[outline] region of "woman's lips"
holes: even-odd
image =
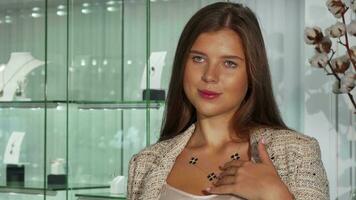
[[[198,90],[200,96],[205,99],[209,99],[210,100],[218,97],[221,93],[219,93],[207,90]]]

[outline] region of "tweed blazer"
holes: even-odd
[[[281,179],[288,187],[290,191],[297,200],[324,200],[329,199],[329,186],[327,176],[322,162],[319,144],[316,139],[291,130],[278,130],[270,128],[257,128],[252,130],[250,135],[251,155],[251,159],[258,163],[259,160],[257,146],[257,141],[264,137],[267,151]],[[129,163],[127,190],[127,200],[157,200],[159,199],[166,180],[174,164],[177,157],[182,151],[186,145],[195,129],[195,124],[193,124],[182,133],[170,139],[156,143],[145,148],[138,153],[133,155]]]

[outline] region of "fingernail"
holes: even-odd
[[[207,187],[205,190],[209,192],[211,191],[211,187]]]
[[[263,136],[261,140],[262,144],[265,144],[265,140]]]

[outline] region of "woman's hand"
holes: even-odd
[[[250,161],[233,160],[226,163],[223,167],[219,168],[222,170],[218,180],[214,183],[214,187],[207,188],[206,191],[213,194],[231,194],[251,200],[277,200],[281,199],[286,200],[293,199],[293,195],[289,191],[287,187],[280,178],[265,148],[264,141],[262,138],[258,145],[258,150],[261,162],[262,163],[254,163]]]

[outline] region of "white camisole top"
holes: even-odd
[[[239,198],[235,196],[229,195],[213,195],[215,194],[209,195],[196,195],[188,193],[171,186],[166,182],[163,187],[164,187],[161,194],[160,199],[161,200],[185,200],[200,199],[219,200],[244,200],[241,198]]]

